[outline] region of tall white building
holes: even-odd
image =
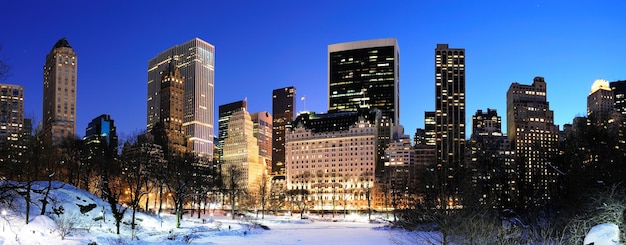
[[[232,172],[232,168],[239,170],[239,174],[237,182],[239,186],[247,189],[249,194],[254,194],[258,190],[261,177],[266,170],[264,163],[259,161],[259,148],[257,139],[254,135],[254,125],[251,117],[246,109],[241,109],[232,114],[228,123],[228,136],[224,142],[222,163],[222,176],[227,188],[230,188],[228,179],[230,178]]]
[[[191,149],[197,155],[209,158],[213,158],[214,122],[214,74],[215,50],[214,46],[198,38],[195,38],[187,42],[177,45],[162,52],[148,62],[148,83],[147,106],[147,128],[149,132],[160,119],[160,95],[161,73],[165,70],[169,62],[173,62],[179,69],[181,74],[185,79],[184,83],[183,128]]]

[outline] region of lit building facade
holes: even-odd
[[[461,184],[455,176],[464,165],[465,155],[465,147],[466,131],[465,122],[466,118],[465,113],[465,49],[459,48],[449,48],[448,44],[437,44],[435,52],[435,138],[437,167],[441,182],[442,187],[440,189],[445,191],[441,195],[451,200],[445,203],[457,206],[459,188]]]
[[[19,85],[5,84],[0,84],[0,147],[6,144],[11,145],[17,143],[24,131],[24,87]]]
[[[257,193],[259,186],[259,182],[265,170],[263,163],[259,162],[259,148],[257,139],[254,136],[254,127],[250,115],[245,108],[234,112],[231,116],[228,125],[228,137],[224,140],[223,155],[221,162],[221,171],[223,180],[228,180],[233,172],[232,169],[237,169],[239,174],[237,181],[241,187],[245,188],[251,194]],[[230,188],[230,181],[225,181],[226,188]]]
[[[285,146],[286,164],[286,181],[288,190],[309,190],[309,198],[314,210],[341,210],[344,206],[350,210],[367,210],[368,206],[367,200],[375,186],[375,175],[378,150],[377,142],[378,132],[377,128],[381,119],[380,111],[366,109],[356,112],[330,113],[326,114],[304,113],[299,115],[294,122],[293,127],[287,129]],[[377,201],[370,199],[372,205]]]
[[[517,164],[519,185],[520,204],[526,207],[547,205],[555,193],[557,170],[552,166],[551,162],[558,152],[559,130],[554,124],[554,116],[547,100],[547,86],[543,77],[535,77],[532,85],[525,85],[517,83],[512,83],[507,92],[507,126],[508,138],[519,160]]]
[[[161,110],[160,96],[162,72],[172,63],[179,68],[181,76],[184,77],[183,129],[188,142],[188,148],[198,156],[211,159],[213,155],[214,123],[214,76],[215,50],[214,46],[198,38],[194,39],[166,50],[162,52],[148,62],[147,127],[149,132],[159,122]]]
[[[390,143],[385,152],[386,157],[384,175],[382,182],[386,187],[385,189],[390,200],[382,203],[391,204],[391,207],[386,207],[386,209],[394,208],[392,209],[415,207],[416,202],[424,197],[420,191],[418,172],[418,166],[415,161],[415,156],[416,152],[412,146],[410,138],[404,137]]]
[[[223,157],[223,149],[225,141],[228,137],[229,132],[228,131],[229,121],[234,113],[243,110],[247,110],[247,100],[240,100],[242,101],[237,101],[222,105],[218,106],[218,142],[217,146],[220,159]]]
[[[622,80],[618,81],[610,82],[610,86],[613,93],[614,103],[613,107],[619,117],[620,122],[620,126],[618,131],[618,135],[619,145],[621,149],[626,149],[626,89],[626,80]]]
[[[614,103],[615,103],[613,91],[612,91],[608,81],[600,79],[595,80],[592,86],[591,91],[587,98],[587,115],[590,120],[594,123],[606,124],[611,117],[614,111]]]
[[[70,138],[74,138],[76,134],[76,102],[77,80],[77,56],[74,50],[66,39],[62,38],[56,42],[49,54],[46,57],[46,62],[44,66],[43,79],[43,115],[42,113],[43,136],[45,140],[55,145],[60,143],[63,139]]]
[[[296,89],[293,87],[282,88],[273,90],[272,97],[273,132],[272,145],[272,173],[277,174],[284,174],[285,170],[285,131],[286,125],[290,124],[295,117],[295,108],[296,102],[295,97]]]
[[[160,111],[159,120],[152,129],[155,143],[161,145],[165,155],[168,158],[175,155],[181,156],[191,149],[187,148],[187,141],[183,130],[184,92],[184,78],[180,73],[179,68],[175,66],[173,62],[171,62],[162,73],[160,81],[160,89],[159,93],[160,99]]]

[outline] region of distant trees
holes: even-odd
[[[287,196],[288,196],[291,203],[291,205],[295,205],[298,209],[302,220],[304,213],[307,209],[310,204],[309,203],[309,198],[310,194],[309,190],[302,188],[295,188],[297,189],[292,189],[287,191]]]

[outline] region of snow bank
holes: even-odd
[[[605,224],[600,224],[595,226],[589,231],[585,237],[584,242],[585,245],[591,244],[596,245],[616,245],[620,244],[619,241],[619,228],[616,224],[607,223]]]

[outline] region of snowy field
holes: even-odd
[[[102,219],[103,201],[89,193],[61,183],[55,183],[50,197],[55,200],[47,209],[57,208],[63,205],[64,213],[59,215],[51,213],[41,216],[39,205],[32,205],[29,225],[25,224],[25,209],[24,200],[20,195],[15,198],[14,207],[3,206],[1,220],[2,230],[0,234],[0,245],[9,244],[278,244],[402,244],[415,243],[415,239],[407,239],[411,236],[404,231],[387,228],[385,223],[368,223],[367,216],[347,215],[345,220],[343,214],[337,214],[333,221],[328,213],[323,219],[314,215],[302,220],[298,214],[291,216],[266,216],[262,220],[260,213],[258,220],[253,213],[235,220],[218,210],[212,216],[208,213],[200,218],[185,216],[181,224],[181,228],[175,228],[175,215],[165,214],[159,217],[142,213],[137,214],[138,227],[134,235],[130,227],[131,210],[127,210],[121,226],[120,235],[115,234],[115,224],[108,204],[104,204],[105,215]],[[70,227],[69,232],[62,240],[63,227]],[[40,195],[32,191],[34,200],[38,200]],[[34,188],[42,188],[43,182]],[[264,229],[260,224],[270,229]]]

